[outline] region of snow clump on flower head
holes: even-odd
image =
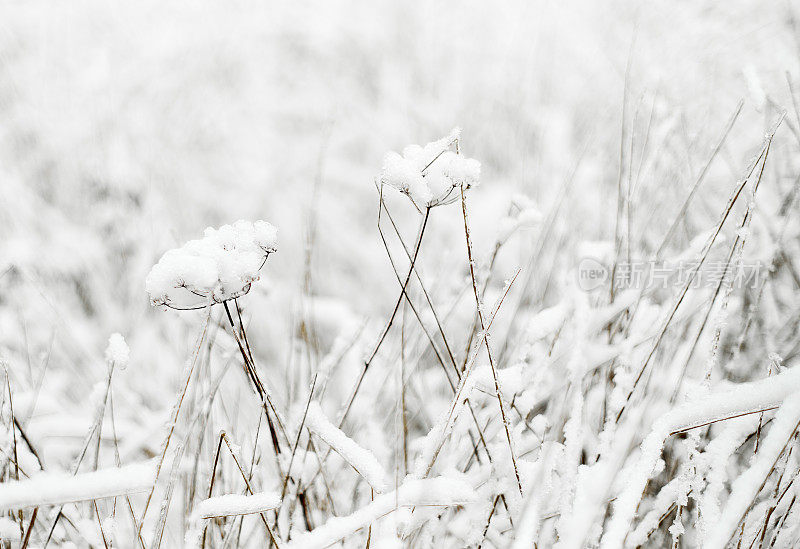
[[[250,222],[241,220],[231,225],[223,225],[217,229],[207,228],[202,239],[189,241],[181,247],[167,251],[149,273],[146,280],[146,289],[154,306],[166,306],[177,309],[194,309],[236,298],[247,293],[253,281],[259,279],[259,272],[269,254],[277,251],[277,228],[265,221]]]
[[[130,350],[123,336],[118,333],[113,333],[109,338],[107,347],[105,353],[105,358],[109,363],[113,363],[119,368],[124,370],[128,366],[130,355]]]
[[[457,152],[449,150],[452,145],[457,143],[460,136],[460,129],[456,128],[445,137],[424,146],[414,145],[407,146],[401,155],[391,151],[385,156],[380,177],[381,183],[388,185],[409,196],[415,204],[434,206],[447,203],[453,196],[453,191],[462,186],[466,189],[479,185],[480,176],[480,164],[477,160],[465,157]]]

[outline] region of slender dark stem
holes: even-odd
[[[404,298],[405,292],[411,278],[413,272],[413,268],[418,256],[422,241],[428,222],[430,214],[430,207],[425,209],[423,220],[416,241],[410,267],[403,283],[401,292],[396,301],[394,308],[375,345],[368,358],[364,361],[364,365],[353,390],[341,415],[338,422],[338,427],[341,428],[349,413],[363,381],[365,375],[383,343],[396,317],[397,313]]]
[[[521,496],[523,492],[510,432],[509,423],[506,415],[500,386],[495,363],[493,357],[487,331],[487,325],[484,319],[484,314],[482,310],[482,300],[479,294],[475,273],[475,263],[472,250],[472,245],[469,228],[466,196],[462,186],[461,193],[462,211],[463,215],[469,266],[476,306],[481,328],[485,335],[483,339],[493,377],[496,395],[508,444],[518,488]]]

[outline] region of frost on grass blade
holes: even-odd
[[[327,419],[318,403],[312,402],[309,406],[305,424],[313,433],[322,439],[330,446],[366,480],[375,491],[382,493],[389,488],[389,477],[384,469],[370,451],[360,446],[340,430]]]
[[[0,509],[5,510],[35,507],[43,505],[56,505],[74,502],[118,496],[145,491],[151,487],[154,479],[154,460],[114,468],[110,468],[75,475],[48,473],[43,473],[26,480],[6,482],[0,485]]]
[[[403,150],[402,155],[392,151],[385,155],[380,177],[381,183],[394,188],[410,197],[415,204],[433,206],[446,203],[453,197],[455,189],[459,187],[469,188],[477,186],[480,181],[480,164],[477,160],[465,157],[449,149],[460,138],[460,129],[456,128],[447,136],[424,146],[410,145]]]
[[[207,228],[202,239],[189,241],[181,247],[167,251],[149,273],[146,280],[146,289],[154,306],[166,306],[177,309],[194,309],[236,298],[247,293],[253,282],[259,278],[259,272],[270,253],[277,251],[277,229],[269,223],[262,221],[250,222],[241,220],[231,225],[223,225],[219,229]]]
[[[439,477],[433,479],[407,480],[398,489],[375,498],[373,502],[361,508],[348,516],[331,518],[324,524],[316,528],[312,532],[303,534],[295,538],[287,545],[285,549],[313,549],[327,547],[371,524],[399,507],[422,507],[431,506],[442,507],[467,504],[475,500],[475,492],[468,484],[456,479]]]

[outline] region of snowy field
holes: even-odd
[[[800,545],[800,219],[800,4],[794,2],[519,0],[508,2],[253,2],[0,0],[0,546],[85,548],[550,548],[696,547],[791,548]]]

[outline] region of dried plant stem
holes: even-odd
[[[183,381],[178,399],[173,408],[168,426],[168,432],[161,446],[161,451],[157,462],[155,475],[152,486],[148,493],[145,504],[136,532],[136,538],[140,537],[146,516],[163,463],[165,459],[168,447],[176,426],[177,420],[182,404],[187,392],[189,384],[199,357],[202,344],[206,336],[211,316],[211,312],[209,308],[199,336],[194,347],[194,354]]]
[[[413,272],[413,268],[418,256],[425,230],[428,224],[430,213],[430,208],[426,208],[416,241],[410,267],[402,285],[402,290],[396,301],[394,308],[376,343],[368,357],[364,362],[363,368],[343,410],[337,423],[337,427],[341,428],[349,413],[353,403],[358,393],[366,373],[388,334],[404,299],[405,291],[410,281]],[[326,455],[330,454],[330,449]]]
[[[522,495],[522,488],[510,431],[509,424],[504,408],[503,399],[489,340],[488,328],[484,318],[482,307],[482,300],[479,294],[475,273],[475,265],[469,228],[468,215],[466,197],[463,186],[461,187],[461,201],[470,273],[477,311],[481,329],[484,332],[483,343],[485,347],[493,377],[496,395],[509,448],[509,450],[520,495]]]
[[[222,431],[220,435],[221,438],[225,443],[245,483],[247,491],[252,495],[255,493],[253,490],[247,475],[244,470],[236,454],[233,449],[230,441],[226,432]],[[271,541],[278,549],[280,549],[281,546],[268,523],[268,522],[262,511],[259,514]]]
[[[245,334],[244,326],[241,323],[238,329],[226,301],[223,305],[230,324],[232,333],[236,341],[243,359],[244,368],[246,373],[262,403],[272,439],[273,445],[276,455],[281,453],[281,443],[277,435],[277,430],[279,430],[286,444],[289,445],[289,438],[281,419],[269,393],[263,384],[257,371],[253,357],[248,344],[246,342],[246,335],[242,336],[240,333]],[[270,410],[275,417],[274,423],[270,414]],[[274,428],[276,422],[278,429]]]

